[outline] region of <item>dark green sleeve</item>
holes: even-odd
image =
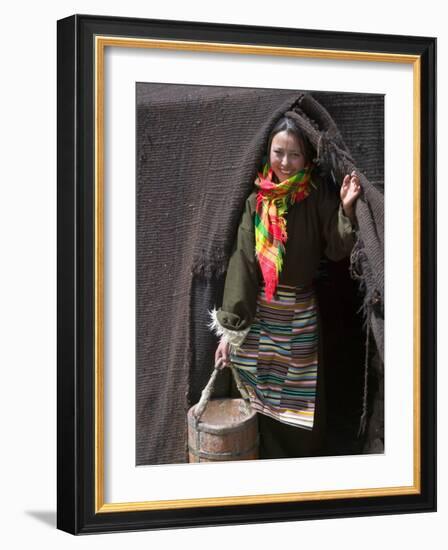
[[[319,186],[320,197],[319,198],[319,213],[323,236],[325,243],[324,254],[331,260],[338,261],[349,255],[353,247],[355,240],[355,230],[349,218],[345,216],[337,190],[331,188],[327,182],[322,182]]]
[[[215,326],[211,326],[219,336],[234,331],[242,331],[246,333],[253,321],[255,315],[259,282],[259,268],[255,253],[255,238],[253,217],[255,209],[255,194],[251,194],[246,201],[245,208],[239,224],[236,240],[229,262],[225,282],[222,306],[215,314]]]

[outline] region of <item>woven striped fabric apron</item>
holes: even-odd
[[[318,359],[318,317],[315,293],[312,286],[300,287],[278,285],[275,295],[271,301],[267,302],[263,285],[259,292],[255,319],[246,338],[241,347],[231,353],[230,360],[238,370],[242,382],[250,398],[252,407],[258,412],[273,418],[281,422],[309,430],[313,429],[317,383]]]

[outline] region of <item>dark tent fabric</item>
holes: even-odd
[[[365,199],[358,201],[359,238],[351,268],[362,283],[366,319],[382,357],[382,256],[383,252],[382,199],[383,164],[382,97],[367,95],[315,93],[312,97],[299,91],[146,84],[140,82],[137,86],[137,105],[136,310],[136,465],[178,463],[187,461],[186,416],[188,408],[197,401],[212,370],[216,339],[207,329],[208,310],[220,302],[223,279],[242,209],[265,151],[268,134],[276,120],[284,113],[293,110],[303,126],[309,125],[307,133],[324,164],[331,167],[337,181],[343,171],[354,167],[361,172]],[[330,109],[332,102],[341,115],[330,117],[320,104]],[[354,125],[352,116],[354,111],[365,120]],[[228,391],[224,378],[217,393]],[[350,156],[349,148],[363,161],[358,163]],[[360,387],[358,398],[361,408],[362,392]],[[362,360],[357,370],[362,371]]]

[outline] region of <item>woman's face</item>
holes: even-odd
[[[270,156],[270,165],[279,182],[284,181],[305,167],[306,161],[302,143],[295,134],[285,131],[281,131],[274,136],[271,143]]]

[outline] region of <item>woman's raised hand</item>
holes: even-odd
[[[361,189],[360,178],[354,170],[350,175],[348,174],[345,176],[340,189],[340,196],[345,215],[353,220],[354,216],[354,207],[355,203],[361,193]]]

